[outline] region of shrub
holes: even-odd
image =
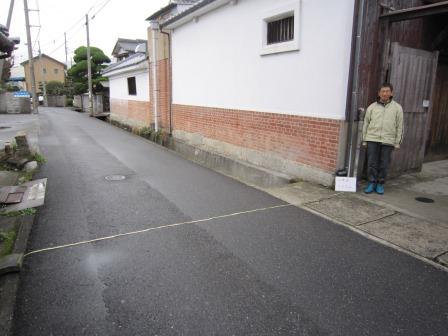
[[[73,107],[73,98],[66,98],[66,106]]]
[[[145,127],[141,128],[139,133],[140,135],[141,136],[147,139],[150,139],[151,135],[153,131],[150,127]]]

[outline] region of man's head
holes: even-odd
[[[389,83],[384,83],[384,85],[383,83],[379,89],[378,93],[378,97],[379,95],[381,101],[384,102],[388,102],[391,98],[393,94],[393,86]]]

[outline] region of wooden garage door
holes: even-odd
[[[393,43],[392,48],[389,78],[390,83],[394,85],[394,99],[403,106],[404,116],[404,139],[400,150],[393,153],[393,159],[390,170],[392,175],[396,175],[407,171],[420,170],[422,166],[424,157],[425,145],[428,129],[428,125],[430,113],[432,92],[434,87],[438,58],[438,52],[432,52],[400,46],[398,43]]]

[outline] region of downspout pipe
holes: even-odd
[[[169,111],[169,134],[171,137],[172,133],[172,103],[173,99],[171,98],[173,97],[172,93],[173,89],[172,78],[172,43],[171,34],[167,32],[166,32],[161,29],[160,32],[168,37],[168,44],[169,62],[168,67],[169,75],[168,79],[169,83],[169,107],[168,105]]]
[[[348,145],[347,148],[348,154],[345,159],[347,172],[347,176],[355,176],[356,172],[353,169],[356,147],[356,136],[354,135],[355,125],[355,121],[358,121],[359,117],[358,99],[359,95],[359,84],[361,57],[362,40],[363,20],[366,0],[355,0],[354,24],[353,33],[353,39],[352,48],[354,48],[354,54],[353,52],[350,67],[351,76],[350,76],[347,99],[348,97],[348,102],[347,106],[349,114],[349,125],[347,131],[347,141]]]
[[[159,130],[158,121],[158,87],[157,64],[157,50],[158,40],[157,35],[159,31],[159,23],[155,20],[150,20],[150,26],[152,30],[152,69],[153,77],[152,75],[153,81],[153,94],[154,120],[154,129],[156,132]]]

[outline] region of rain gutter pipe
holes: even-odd
[[[156,34],[159,30],[159,23],[155,20],[150,20],[150,26],[152,30],[152,67],[153,77],[152,75],[153,81],[153,95],[154,119],[154,129],[157,133],[158,129],[158,89],[157,66],[157,48],[158,40]]]
[[[168,45],[169,51],[168,49],[169,57],[169,62],[168,66],[169,70],[169,74],[168,79],[170,88],[169,91],[169,107],[168,105],[169,111],[169,131],[170,137],[172,134],[172,104],[173,98],[172,100],[173,95],[172,92],[173,88],[172,79],[172,46],[171,44],[172,42],[170,33],[166,32],[161,29],[160,32],[168,37]]]
[[[353,171],[353,164],[356,156],[354,152],[356,149],[356,138],[354,134],[354,127],[355,121],[358,121],[359,117],[358,118],[359,111],[358,107],[359,87],[359,72],[361,60],[362,35],[364,11],[366,0],[355,0],[354,24],[353,35],[354,55],[353,53],[350,68],[351,75],[350,77],[348,98],[350,103],[349,114],[349,126],[347,131],[348,147],[348,157],[346,157],[347,176],[356,176],[357,172]]]

